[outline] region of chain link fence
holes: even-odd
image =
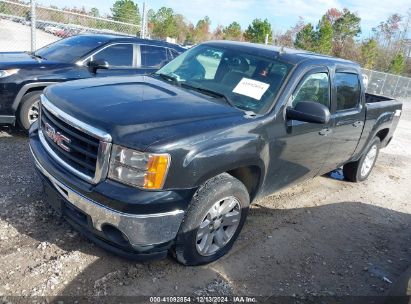
[[[0,0],[0,51],[10,50],[12,48],[16,51],[33,51],[59,39],[64,38],[83,33],[94,33],[119,34],[123,35],[136,36],[140,34],[140,27],[139,25],[102,18],[89,16],[85,14],[36,5],[35,0],[30,4],[26,4],[16,1]]]
[[[411,97],[411,78],[401,76],[367,69],[363,69],[364,81],[367,89],[366,90],[368,93],[403,99]]]

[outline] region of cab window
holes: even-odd
[[[146,45],[141,45],[140,47],[141,53],[142,67],[145,68],[159,68],[164,65],[167,61],[167,49],[163,47],[152,46]]]
[[[317,102],[322,104],[329,108],[330,108],[330,84],[328,74],[324,72],[314,73],[308,76],[303,80],[301,85],[297,88],[296,92],[292,96],[292,106],[294,107],[298,102],[305,101]]]
[[[99,52],[93,56],[93,60],[103,60],[107,61],[110,67],[132,67],[133,63],[133,44],[116,44],[108,47]]]
[[[360,95],[361,89],[359,79],[357,74],[337,72],[335,75],[335,81],[337,92],[337,111],[341,111],[346,110],[353,109],[357,107],[360,99]]]

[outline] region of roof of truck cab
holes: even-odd
[[[351,61],[335,57],[319,54],[314,53],[306,51],[270,45],[259,44],[246,42],[242,42],[222,40],[217,41],[210,41],[203,44],[210,44],[208,45],[220,46],[231,49],[243,51],[249,53],[255,53],[267,57],[273,57],[287,62],[293,64],[298,64],[308,60],[312,60],[317,62],[330,63],[338,63],[342,65],[358,68],[359,67],[358,63]]]

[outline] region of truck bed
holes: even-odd
[[[385,96],[370,94],[366,93],[365,95],[366,117],[362,135],[356,150],[357,155],[360,155],[372,138],[378,134],[382,137],[381,147],[385,147],[390,142],[399,120],[402,108],[402,102]]]
[[[378,95],[367,93],[365,93],[365,99],[366,103],[374,103],[384,101],[392,100],[394,99],[384,96]]]

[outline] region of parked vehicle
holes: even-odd
[[[69,33],[69,31],[65,29],[61,29],[57,30],[55,33],[54,31],[54,35],[55,35],[61,38],[66,38],[72,36]]]
[[[320,175],[342,166],[346,179],[353,182],[366,180],[374,166],[380,149],[390,143],[401,114],[402,103],[385,97],[365,94],[360,66],[349,61],[307,53],[251,44],[222,41],[204,43],[187,51],[149,77],[121,77],[75,81],[46,87],[41,104],[41,119],[30,129],[30,145],[36,166],[42,176],[50,203],[75,227],[96,243],[120,255],[141,259],[165,256],[169,250],[182,264],[195,265],[213,262],[228,252],[242,229],[251,201],[297,182]]]
[[[54,35],[55,35],[61,38],[67,38],[76,35],[80,34],[81,29],[76,28],[65,27],[55,32]]]
[[[57,26],[51,25],[49,25],[45,27],[44,30],[44,31],[48,33],[55,34],[60,31],[62,30],[62,28]]]
[[[55,42],[33,53],[27,52],[12,52],[0,53],[0,124],[13,124],[17,121],[23,129],[28,130],[30,126],[38,117],[38,105],[41,93],[44,88],[51,84],[77,79],[111,76],[116,75],[135,75],[152,73],[185,50],[179,46],[159,41],[139,39],[138,38],[104,34],[94,35],[89,34],[72,37]]]
[[[46,30],[44,29],[48,26],[48,22],[44,21],[36,20],[36,28],[43,30]]]
[[[31,26],[31,21],[26,19],[22,19],[21,22],[21,24],[29,26]]]

